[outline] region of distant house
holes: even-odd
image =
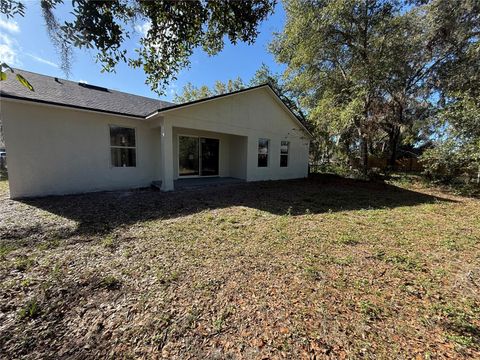
[[[8,162],[10,194],[14,198],[144,187],[156,182],[165,191],[174,190],[175,180],[196,177],[226,177],[251,181],[301,178],[307,176],[310,133],[267,84],[227,94],[182,104],[176,104],[125,93],[83,83],[78,83],[16,69],[34,86],[33,93],[25,88],[11,76],[0,83],[1,111]]]

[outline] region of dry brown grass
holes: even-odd
[[[162,358],[194,359],[241,358],[249,359],[280,358],[479,358],[480,352],[480,200],[458,197],[412,185],[408,189],[392,185],[366,183],[327,177],[306,180],[247,184],[168,194],[146,190],[45,198],[19,202],[9,200],[5,181],[0,184],[0,295],[0,350],[5,358]]]

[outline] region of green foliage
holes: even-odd
[[[146,82],[159,94],[180,69],[190,66],[189,58],[195,48],[201,48],[209,54],[214,55],[223,49],[225,39],[234,44],[240,41],[252,44],[258,34],[258,25],[274,10],[275,0],[225,1],[164,1],[120,0],[102,1],[74,0],[68,17],[60,19],[55,14],[57,8],[64,5],[64,0],[41,0],[40,4],[48,33],[62,60],[62,69],[69,73],[72,48],[93,49],[97,51],[97,61],[102,65],[103,71],[112,72],[121,61],[135,68],[142,68],[147,76]],[[26,1],[8,0],[0,0],[0,12],[8,17],[24,16]],[[140,22],[146,24],[147,31],[142,34],[134,53],[127,49],[127,42],[132,37],[134,26]]]
[[[435,180],[449,182],[462,175],[468,174],[473,157],[473,153],[469,152],[469,147],[463,145],[456,139],[450,138],[446,140],[437,142],[433,148],[426,150],[421,159],[424,166],[424,173]]]
[[[183,87],[181,94],[175,94],[174,101],[176,103],[184,103],[193,101],[214,96],[232,92],[240,90],[245,88],[246,86],[241,78],[237,77],[236,79],[227,81],[226,83],[217,80],[212,88],[205,85],[198,87],[189,82]]]
[[[16,15],[24,16],[25,12],[25,6],[22,1],[14,0],[0,0],[0,14],[4,15],[8,18],[12,17]]]
[[[212,323],[215,333],[219,333],[224,330],[226,321],[233,313],[233,308],[231,307],[227,307],[226,309],[222,310],[218,316],[213,319]]]
[[[285,4],[287,19],[284,31],[276,35],[270,47],[277,60],[287,66],[284,76],[288,88],[298,94],[299,103],[308,115],[309,121],[315,128],[313,133],[333,149],[326,160],[347,161],[354,166],[360,165],[366,175],[367,152],[378,157],[388,158],[390,165],[394,167],[399,147],[427,144],[438,127],[430,127],[430,119],[436,116],[442,107],[436,99],[452,101],[453,91],[469,88],[469,101],[457,102],[456,109],[462,108],[462,123],[468,123],[476,109],[470,100],[479,101],[478,71],[480,58],[478,49],[479,3],[472,0],[465,0],[458,3],[441,0],[413,1],[361,1],[327,0],[320,1],[288,0]],[[320,150],[328,152],[328,147]]]
[[[179,271],[167,271],[163,269],[161,269],[156,273],[157,278],[161,284],[168,285],[175,282],[179,279],[181,275]]]
[[[386,253],[383,251],[378,251],[374,256],[375,259],[386,261],[384,262],[392,264],[401,270],[407,271],[411,271],[416,270],[418,271],[422,269],[423,265],[419,259],[411,256],[402,254],[394,253]]]
[[[104,248],[105,247],[107,249],[114,250],[116,247],[116,245],[114,237],[110,235],[108,235],[104,237],[101,242]]]
[[[21,75],[20,74],[16,74],[16,77],[19,82],[25,87],[31,91],[34,91],[34,89],[32,85]]]
[[[34,90],[33,86],[29,83],[27,79],[25,79],[22,75],[18,74],[15,74],[15,71],[7,64],[5,63],[1,63],[0,66],[0,81],[5,81],[7,78],[7,71],[8,71],[12,74],[16,75],[16,79],[25,87],[31,91],[35,91]]]
[[[7,244],[0,244],[0,260],[4,260],[9,253],[15,250],[15,248],[13,245]]]
[[[223,49],[225,39],[235,44],[239,41],[251,43],[256,39],[260,22],[273,12],[276,0],[255,0],[244,2],[188,1],[188,2],[124,0],[104,1],[95,1],[79,0],[72,2],[72,20],[57,19],[55,11],[58,6],[63,5],[64,0],[42,0],[40,4],[48,33],[62,60],[61,67],[67,74],[70,70],[70,61],[73,47],[97,50],[97,61],[103,65],[103,71],[114,72],[118,63],[123,62],[133,67],[141,67],[147,75],[147,82],[155,92],[161,93],[170,80],[174,79],[179,70],[189,66],[190,62],[189,58],[195,48],[200,47],[210,55],[214,55]],[[25,6],[23,1],[0,0],[0,12],[8,17],[24,16]],[[125,45],[128,39],[132,36],[134,27],[140,20],[146,24],[147,31],[141,36],[138,47],[133,54],[129,53]],[[21,83],[32,90],[31,85],[24,78],[18,78]],[[5,78],[5,73],[1,71],[1,78]]]
[[[446,181],[451,181],[459,175],[465,175],[468,179],[476,178],[476,183],[480,185],[480,77],[478,69],[480,68],[480,41],[478,35],[478,30],[480,26],[480,2],[472,0],[466,0],[456,3],[441,1],[431,1],[429,15],[433,25],[431,42],[449,55],[439,66],[436,78],[442,100],[439,105],[439,109],[434,126],[440,140],[423,157],[427,173],[434,178]]]
[[[304,124],[308,126],[306,115],[304,111],[300,105],[298,101],[298,93],[295,93],[292,89],[287,86],[282,79],[280,74],[272,72],[266,64],[262,63],[261,67],[256,71],[254,75],[250,81],[250,86],[256,86],[264,84],[269,84],[286,105],[287,105]]]
[[[423,154],[422,159],[425,169],[425,173],[434,179],[446,182],[450,182],[463,175],[468,180],[474,179],[478,186],[480,182],[480,98],[475,98],[468,94],[469,88],[457,92],[454,96],[450,97],[450,102],[440,110],[440,124],[442,128],[446,128],[440,140],[435,143],[433,148],[429,149]],[[480,86],[480,80],[477,85]]]
[[[311,280],[316,281],[321,280],[322,278],[322,273],[321,269],[314,265],[306,265],[304,269],[306,277]]]
[[[475,320],[478,319],[478,309],[477,314],[471,309],[478,308],[478,304],[473,303],[463,308],[460,308],[451,303],[447,303],[434,306],[434,311],[439,318],[440,318],[447,333],[447,339],[457,344],[458,346],[476,349],[480,348],[480,329]]]
[[[360,301],[358,304],[360,311],[368,321],[370,321],[379,320],[383,314],[383,312],[382,308],[375,304],[367,300],[365,301]]]
[[[36,299],[32,299],[27,302],[24,307],[19,310],[18,315],[20,319],[33,319],[37,317],[41,314],[41,310],[39,305]]]
[[[43,251],[53,249],[59,247],[61,243],[61,240],[57,238],[53,238],[41,243],[37,246],[38,249]]]
[[[393,21],[400,10],[397,1],[371,1],[365,2],[343,1],[310,1],[290,0],[285,3],[287,22],[283,33],[279,34],[270,46],[278,61],[285,63],[287,67],[285,74],[290,86],[300,94],[300,103],[307,109],[311,121],[325,129],[331,137],[338,137],[349,156],[359,156],[362,151],[363,168],[366,172],[366,143],[374,137],[379,118],[373,112],[380,79],[385,77],[385,65],[390,56],[383,50],[392,39],[396,25]]]
[[[359,239],[358,241],[358,236],[355,235],[357,234],[353,234],[349,233],[350,234],[342,234],[338,235],[337,240],[340,244],[349,245],[356,245],[360,243]]]
[[[21,258],[17,258],[14,262],[14,268],[19,271],[23,272],[29,269],[30,268],[35,264],[35,260],[31,259],[33,258],[25,257],[19,257]]]

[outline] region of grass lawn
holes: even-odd
[[[393,184],[374,184],[329,177],[305,180],[243,184],[174,193],[162,193],[149,190],[103,193],[14,201],[8,199],[7,182],[0,182],[0,358],[88,358],[259,359],[274,358],[311,359],[334,358],[399,359],[480,358],[480,201],[451,195],[413,183]]]

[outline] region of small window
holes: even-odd
[[[110,136],[111,158],[111,162],[113,167],[136,167],[136,152],[135,129],[131,128],[121,127],[112,125],[110,128]]]
[[[280,152],[280,167],[287,167],[288,165],[289,144],[289,142],[287,141],[281,141]]]
[[[267,139],[259,139],[258,146],[258,167],[267,167],[268,165],[268,158],[269,140]]]

